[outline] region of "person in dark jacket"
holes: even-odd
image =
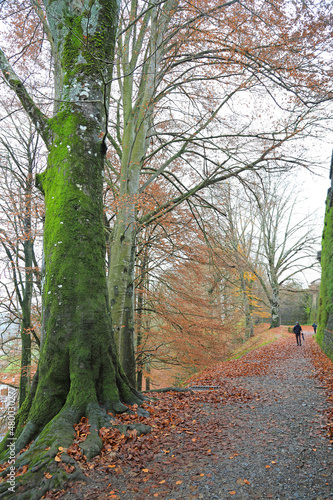
[[[293,328],[293,331],[296,335],[296,339],[297,345],[300,345],[301,347],[301,338],[302,328],[298,321]]]
[[[314,334],[316,334],[317,326],[317,324],[315,323],[313,323],[312,326],[314,330]]]

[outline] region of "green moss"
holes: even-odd
[[[63,32],[64,40],[61,58],[65,85],[70,85],[73,77],[80,81],[80,74],[84,77],[91,74],[96,76],[97,68],[100,67],[100,76],[104,77],[105,66],[104,61],[110,61],[106,69],[110,72],[113,59],[115,34],[117,27],[119,5],[117,0],[106,0],[102,2],[91,2],[89,10],[84,10],[78,15],[70,15],[64,16],[64,23],[58,26],[59,31]]]
[[[329,332],[333,331],[333,208],[330,204],[330,196],[328,196],[326,205],[327,205],[324,223],[324,227],[322,241],[321,261],[322,271],[320,289],[318,330],[316,336],[317,341],[327,355],[333,360],[333,334]]]
[[[76,65],[80,54],[83,48],[84,41],[81,23],[81,16],[71,17],[73,16],[68,16],[66,20],[66,25],[72,27],[67,33],[64,44],[62,62],[63,68],[66,73],[68,79],[68,73],[72,76],[73,69],[76,73],[77,70]],[[65,84],[67,83],[65,80]]]
[[[251,351],[270,344],[275,342],[278,338],[277,337],[274,337],[274,338],[263,342],[257,345],[252,345],[254,346],[248,349],[245,349],[235,355],[228,358],[228,360],[232,360],[239,359]]]
[[[15,465],[18,468],[28,464],[28,470],[23,476],[16,478],[15,493],[12,498],[16,498],[20,490],[19,497],[23,499],[41,498],[47,490],[55,488],[61,488],[65,481],[71,478],[62,467],[57,464],[54,459],[59,450],[59,446],[65,448],[69,447],[73,440],[74,429],[72,421],[70,417],[74,416],[67,414],[63,415],[59,415],[45,427],[42,433],[26,452],[17,457]],[[46,478],[44,474],[46,471],[50,473],[50,478]],[[73,460],[65,454],[69,462]],[[7,486],[4,482],[0,487]],[[5,498],[11,498],[10,496]]]
[[[95,1],[90,4],[92,16],[87,40],[84,31],[87,21],[86,13],[68,17],[69,3],[52,1],[47,3],[49,21],[61,62],[63,75],[55,75],[60,86],[63,78],[66,86],[63,90],[61,108],[55,117],[48,121],[53,140],[49,150],[47,170],[35,180],[44,194],[46,211],[44,234],[45,271],[43,293],[43,330],[38,377],[17,416],[17,447],[22,448],[36,438],[27,452],[18,457],[18,464],[26,461],[30,466],[27,474],[19,480],[27,486],[20,498],[34,498],[36,486],[29,493],[29,480],[36,485],[40,480],[47,489],[43,472],[55,466],[53,458],[58,446],[68,446],[73,440],[73,425],[92,407],[126,411],[121,402],[139,403],[120,367],[111,336],[111,320],[108,302],[105,271],[105,238],[102,197],[103,179],[103,156],[101,152],[101,134],[105,112],[104,96],[108,94],[102,83],[101,73],[108,80],[112,66],[104,61],[112,61],[118,4],[116,0]],[[59,471],[49,483],[50,487],[61,487],[65,472]],[[87,102],[80,98],[81,84],[94,91]],[[98,448],[100,439],[89,444],[91,451]],[[69,5],[72,10],[76,9],[74,2]],[[99,416],[97,411],[95,420],[98,425]],[[31,466],[39,469],[33,473]]]

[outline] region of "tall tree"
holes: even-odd
[[[19,457],[17,463],[30,463],[24,478],[20,498],[38,498],[59,479],[64,477],[64,471],[54,466],[54,457],[59,446],[69,447],[73,439],[73,424],[85,415],[90,419],[90,434],[82,447],[88,459],[100,451],[101,441],[97,431],[102,426],[111,422],[107,412],[123,412],[129,410],[123,403],[135,404],[141,401],[131,388],[119,364],[111,333],[111,322],[105,273],[105,236],[102,199],[104,162],[113,56],[119,5],[116,0],[103,0],[76,2],[44,0],[46,18],[41,12],[41,19],[50,38],[54,65],[55,103],[53,117],[46,116],[33,100],[26,87],[1,50],[0,65],[4,78],[11,90],[15,92],[26,112],[43,139],[48,151],[48,166],[36,180],[45,197],[43,319],[39,367],[30,392],[17,415],[15,432],[17,452],[35,439],[29,450]],[[47,481],[43,474],[43,464],[52,469],[52,477]],[[10,441],[8,434],[2,444],[2,450],[8,450],[7,445]]]
[[[248,176],[241,190],[231,184],[222,194],[214,192],[215,199],[220,201],[221,209],[225,214],[217,228],[212,226],[212,239],[216,249],[225,249],[221,258],[237,272],[244,305],[247,335],[251,334],[252,314],[263,308],[263,312],[270,311],[272,328],[280,325],[280,289],[304,272],[308,269],[316,267],[315,249],[318,239],[315,220],[316,214],[302,215],[302,210],[298,210],[302,195],[300,189],[288,186],[286,180],[269,175],[261,175],[261,177]]]
[[[281,184],[281,180],[273,182],[269,180],[267,184],[262,184],[259,192],[257,191],[256,201],[259,209],[258,214],[258,223],[260,231],[261,245],[260,257],[269,285],[265,281],[260,274],[256,272],[271,307],[271,328],[280,326],[280,290],[283,285],[308,269],[315,267],[317,263],[315,256],[315,246],[318,241],[318,236],[315,229],[315,214],[309,214],[304,217],[296,212],[301,195],[296,190]]]
[[[251,268],[258,269],[258,248],[261,242],[256,237],[257,232],[255,228],[256,208],[247,201],[244,197],[243,190],[232,189],[229,184],[224,197],[224,208],[226,219],[224,226],[224,239],[223,246],[226,250],[227,258],[238,275],[238,279],[242,297],[245,317],[245,339],[254,335],[254,317],[256,299],[254,292],[254,281],[257,279]]]
[[[165,260],[161,269],[150,269],[151,282],[150,288],[146,293],[146,304],[143,317],[149,317],[149,330],[145,332],[145,341],[141,347],[143,358],[149,356],[153,368],[176,366],[181,368],[182,373],[187,375],[212,363],[221,361],[228,351],[232,329],[231,325],[236,325],[237,313],[239,309],[235,308],[226,315],[221,296],[225,295],[225,301],[235,302],[237,292],[226,294],[226,287],[221,286],[221,280],[215,281],[215,269],[210,262],[209,250],[203,237],[196,231],[184,233],[179,231],[178,240],[179,246],[173,248],[172,261],[168,264],[168,248],[165,249]],[[152,249],[152,255],[157,254]]]
[[[205,8],[205,2],[198,0],[196,4],[181,3],[175,19],[171,10],[165,19],[171,1],[144,3],[141,11],[134,10],[127,28],[135,27],[140,38],[140,26],[149,18],[148,32],[157,33],[141,63],[145,83],[160,71],[153,58],[160,53],[159,37],[163,35],[168,45],[160,57],[163,63],[172,70],[172,79],[162,72],[159,81],[166,83],[161,94],[156,97],[154,111],[169,94],[171,99],[160,116],[154,118],[148,126],[134,116],[131,103],[124,117],[128,135],[140,136],[140,141],[122,142],[124,159],[120,176],[119,220],[114,228],[111,253],[110,280],[117,271],[119,276],[109,285],[112,308],[117,296],[122,296],[119,317],[114,324],[115,329],[123,324],[132,333],[134,247],[135,225],[153,222],[208,185],[266,166],[268,160],[290,160],[280,148],[286,141],[302,130],[310,108],[318,100],[311,90],[319,87],[326,93],[325,81],[310,72],[313,59],[312,42],[321,36],[321,30],[307,30],[311,25],[298,8],[303,2],[295,5],[296,25],[282,2],[271,12],[271,2],[248,2],[245,7],[237,1],[222,3],[213,1]],[[5,80],[18,97],[43,139],[48,150],[48,168],[37,180],[45,196],[46,209],[44,246],[45,274],[43,297],[43,325],[39,371],[29,396],[23,404],[17,420],[17,448],[21,448],[32,439],[39,436],[22,460],[34,456],[32,467],[43,455],[51,464],[61,434],[61,444],[66,446],[72,441],[72,423],[86,413],[91,423],[91,433],[84,445],[85,455],[90,456],[97,452],[100,442],[96,429],[105,422],[105,410],[126,411],[121,402],[139,401],[119,365],[110,329],[111,317],[104,272],[105,260],[105,244],[102,193],[113,53],[119,3],[115,0],[43,1],[46,17],[39,2],[31,0],[39,17],[39,25],[48,36],[54,65],[55,96],[53,116],[48,117],[29,95],[27,75],[22,67],[13,68],[1,50],[0,66]],[[246,123],[238,127],[239,102],[233,99],[247,91],[253,105],[264,89],[276,101],[273,85],[279,85],[297,97],[292,104],[289,119],[267,130],[267,124],[258,131],[255,116],[246,116]],[[175,187],[167,201],[149,213],[136,213],[138,196],[162,174]],[[213,90],[213,98],[197,105],[197,98],[207,84],[195,85],[198,68],[211,67],[214,44],[220,44],[214,64],[219,76],[207,93]],[[139,166],[131,158],[125,161],[126,154],[137,148],[146,156]],[[168,24],[168,19],[178,21],[167,32],[153,30]],[[216,137],[214,128],[217,123],[225,125],[225,130]],[[141,93],[140,100],[150,109],[150,102]],[[185,118],[178,119],[178,108],[186,111]],[[272,52],[267,49],[272,36],[275,43]],[[134,60],[137,44],[129,46]],[[144,106],[134,110],[145,117]],[[304,35],[310,35],[310,42],[302,44]],[[151,151],[143,147],[143,140],[153,147]],[[130,75],[132,70],[125,67],[124,78]],[[288,29],[292,25],[294,35],[288,38]],[[203,48],[198,53],[198,33]],[[182,164],[182,176],[174,175]],[[138,172],[141,167],[144,178],[140,181]],[[33,477],[39,481],[41,468]],[[129,126],[132,119],[139,129]],[[208,161],[202,151],[210,152]],[[224,15],[229,6],[235,9]],[[281,49],[285,60],[281,66]],[[185,95],[189,104],[183,107]]]
[[[139,253],[137,260],[138,275],[137,296],[138,370],[149,359],[154,370],[172,367],[184,376],[209,364],[220,361],[229,353],[234,341],[244,337],[244,293],[246,293],[253,311],[250,312],[257,317],[258,310],[256,302],[253,297],[253,289],[241,290],[241,276],[250,284],[249,272],[242,262],[243,272],[237,269],[234,248],[227,245],[225,236],[221,232],[220,226],[226,218],[221,216],[217,223],[213,224],[212,209],[198,200],[196,206],[192,203],[189,207],[184,204],[161,219],[157,227],[150,225],[141,233],[143,237],[138,241]],[[148,259],[146,266],[139,264]],[[219,230],[220,239],[216,237]]]

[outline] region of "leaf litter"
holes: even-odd
[[[322,352],[309,334],[306,338],[306,348],[297,351],[293,336],[284,335],[275,342],[251,351],[240,359],[224,362],[208,369],[188,381],[188,385],[217,386],[219,389],[183,392],[149,393],[143,408],[149,412],[149,417],[138,416],[135,412],[136,407],[129,407],[132,413],[113,416],[114,425],[140,423],[152,426],[150,434],[139,436],[136,430],[129,430],[125,434],[113,427],[99,430],[104,444],[100,454],[88,463],[80,451],[80,444],[89,433],[89,422],[84,418],[75,428],[76,439],[67,452],[78,461],[88,479],[88,483],[69,483],[64,490],[48,492],[44,498],[83,499],[107,499],[112,498],[125,500],[155,498],[171,500],[205,498],[215,495],[219,498],[265,498],[260,491],[268,498],[275,498],[274,493],[276,486],[266,474],[272,474],[286,464],[286,456],[282,451],[289,434],[290,420],[297,423],[297,416],[290,416],[286,426],[283,419],[274,414],[264,415],[266,428],[256,420],[255,413],[263,407],[265,412],[275,405],[291,405],[294,398],[285,390],[276,390],[278,379],[292,385],[303,379],[311,368],[312,384],[325,390],[316,392],[328,403],[312,409],[313,424],[319,414],[321,424],[313,427],[312,440],[314,445],[319,435],[325,438],[327,454],[331,453],[333,441],[333,364]],[[255,466],[261,468],[267,484],[256,487],[256,471],[250,473],[251,452],[255,455],[258,444],[251,434],[251,429],[260,425],[262,463]],[[311,455],[305,441],[303,462],[297,457],[295,469],[308,471],[317,449],[313,445]],[[331,488],[332,496],[321,491],[323,500],[333,498],[330,470],[322,466],[320,471],[322,480],[321,488]],[[292,365],[296,357],[300,364],[292,381],[284,366],[286,362]],[[266,379],[272,379],[274,390],[265,390]],[[275,455],[266,454],[266,447],[274,447]],[[300,498],[313,498],[314,490],[309,490],[309,495]],[[279,480],[283,489],[283,478],[280,473]],[[231,475],[226,460],[233,468]]]

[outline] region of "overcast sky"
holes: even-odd
[[[311,213],[316,211],[318,215],[318,231],[321,237],[323,228],[325,211],[325,203],[327,195],[327,192],[331,184],[329,177],[330,169],[331,157],[333,146],[333,137],[331,142],[329,137],[326,142],[322,142],[318,147],[318,155],[321,159],[321,171],[316,174],[312,174],[303,169],[297,173],[297,181],[300,185],[301,189],[299,204],[303,205],[304,213]],[[320,278],[320,272],[310,270],[306,272],[305,281],[309,284],[310,282]],[[321,241],[319,238],[317,250],[321,250]]]

